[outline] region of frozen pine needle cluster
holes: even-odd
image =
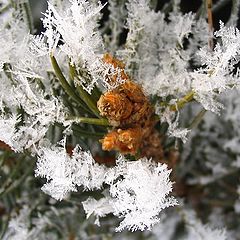
[[[239,149],[240,137],[240,102],[239,91],[240,31],[236,28],[239,6],[238,1],[232,1],[230,18],[227,22],[212,26],[211,17],[223,8],[227,0],[218,1],[211,7],[210,0],[202,1],[197,12],[183,13],[181,7],[184,2],[179,0],[168,1],[164,4],[155,0],[112,0],[107,2],[80,0],[49,0],[41,18],[43,29],[41,33],[37,32],[37,18],[34,14],[34,4],[25,0],[14,1],[0,0],[0,7],[0,162],[0,238],[5,239],[134,239],[209,239],[239,239],[240,233],[240,153]]]

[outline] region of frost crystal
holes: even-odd
[[[1,59],[2,71],[0,70],[1,83],[0,104],[1,111],[0,120],[0,139],[4,141],[15,151],[21,152],[25,149],[30,149],[45,136],[49,126],[55,122],[64,122],[65,115],[64,108],[60,100],[54,97],[49,86],[50,82],[48,77],[47,70],[49,67],[49,61],[46,61],[46,56],[41,52],[45,52],[43,45],[43,39],[31,36],[27,31],[26,27],[21,17],[17,15],[18,19],[14,19],[10,22],[8,32],[2,25],[0,28],[1,42],[2,46],[6,46],[0,50],[2,58]],[[34,48],[38,45],[38,49]]]
[[[157,164],[150,161],[145,158],[139,160],[135,162],[125,162],[124,158],[121,157],[118,161],[118,165],[114,168],[115,174],[115,180],[108,181],[113,177],[108,177],[113,175],[112,169],[111,171],[106,173],[106,183],[110,184],[109,195],[106,196],[104,200],[97,201],[90,199],[84,202],[84,208],[88,216],[92,213],[99,217],[104,216],[111,212],[115,215],[123,219],[116,231],[121,231],[124,229],[128,229],[132,231],[151,229],[153,225],[154,225],[160,221],[159,214],[162,210],[171,206],[177,205],[176,199],[168,196],[172,189],[172,183],[169,179],[170,171],[165,164]],[[90,203],[94,203],[91,208]],[[103,202],[106,204],[103,207]]]
[[[87,218],[92,214],[94,214],[96,217],[95,225],[96,223],[99,227],[100,225],[99,219],[100,217],[104,217],[108,214],[113,212],[113,209],[109,202],[109,199],[107,198],[103,198],[99,200],[96,200],[92,198],[88,198],[86,201],[82,202],[84,210],[87,214]]]
[[[48,235],[44,233],[44,228],[48,227],[47,226],[47,222],[44,216],[39,216],[39,218],[34,219],[31,223],[29,219],[29,218],[31,214],[31,209],[26,206],[22,206],[24,207],[17,213],[17,215],[12,218],[9,223],[6,233],[3,238],[3,240],[7,240],[11,239],[12,240],[16,240],[20,239],[22,240],[26,240],[37,239],[35,240],[50,239],[45,237]]]
[[[170,182],[169,177],[171,170],[168,170],[166,165],[152,163],[146,159],[142,159],[135,162],[126,163],[125,173],[123,173],[122,178],[110,186],[110,194],[113,199],[112,203],[114,210],[114,214],[124,218],[116,230],[121,231],[126,228],[133,231],[140,230],[151,229],[152,226],[159,222],[159,213],[164,209],[170,206],[174,206],[178,202],[173,198],[167,196],[172,190],[172,182]]]
[[[132,74],[135,80],[142,84],[145,91],[150,95],[157,95],[162,97],[172,95],[177,97],[189,91],[191,87],[191,80],[187,71],[190,55],[196,50],[196,46],[185,50],[181,47],[183,40],[187,38],[190,33],[196,30],[193,26],[195,22],[194,19],[194,15],[190,13],[185,15],[178,13],[170,13],[169,22],[164,21],[166,17],[164,13],[152,10],[149,5],[150,1],[144,0],[139,1],[129,1],[127,4],[128,11],[127,26],[129,29],[126,45],[124,49],[118,51],[118,55],[123,59],[126,64],[128,72]],[[199,34],[202,30],[197,33],[193,42],[198,42]],[[203,23],[202,28],[207,27]]]
[[[176,115],[175,112],[169,110],[171,109],[164,109],[166,110],[162,113],[159,107],[156,108],[156,112],[160,117],[161,115],[161,123],[165,123],[164,122],[168,123],[168,132],[169,136],[177,138],[179,138],[185,143],[187,140],[187,135],[190,131],[190,130],[186,128],[182,128],[178,127],[179,121],[179,112],[177,111]]]
[[[186,217],[188,234],[186,238],[183,239],[192,240],[192,239],[201,240],[205,240],[203,239],[212,240],[225,240],[229,239],[227,235],[227,233],[225,229],[214,229],[207,225],[203,225],[196,217],[194,213],[191,211],[185,211]]]
[[[190,75],[193,77],[192,86],[196,93],[195,99],[200,102],[206,110],[210,110],[214,112],[218,113],[221,108],[223,108],[222,104],[218,103],[216,100],[216,96],[226,90],[236,85],[239,85],[238,72],[234,78],[233,73],[234,66],[239,62],[240,46],[240,34],[238,29],[232,27],[226,28],[222,22],[220,22],[220,30],[213,34],[221,41],[215,45],[214,52],[210,52],[207,47],[203,47],[198,53],[201,59],[202,65],[205,67],[199,69]]]
[[[29,228],[28,224],[27,219],[28,221],[28,216],[30,213],[30,209],[29,209],[26,207],[24,207],[20,212],[20,214],[16,217],[11,220],[9,224],[9,226],[6,238],[3,239],[10,239],[10,238],[14,240],[21,239],[29,239],[30,231],[29,233],[28,226]]]
[[[64,122],[65,114],[63,110],[64,108],[57,98],[52,97],[47,100],[43,93],[36,89],[33,85],[28,82],[27,77],[18,72],[19,73],[14,73],[15,79],[17,86],[13,87],[7,90],[13,95],[10,98],[8,92],[2,92],[1,100],[3,103],[2,108],[6,107],[11,109],[13,114],[12,116],[8,114],[3,111],[0,117],[1,125],[8,122],[8,131],[2,127],[0,129],[0,137],[3,141],[5,139],[12,149],[16,151],[23,151],[23,149],[29,149],[36,143],[44,137],[48,129],[49,125],[55,122]],[[27,115],[24,120],[19,112],[19,110],[20,106]],[[20,127],[16,128],[16,125],[21,121],[22,123]],[[13,121],[15,118],[15,122]]]
[[[15,124],[18,122],[16,116],[13,116],[6,119],[3,115],[3,117],[0,117],[0,140],[4,142],[9,145],[9,146],[13,148],[13,150],[16,150],[13,145],[13,141],[15,130]]]
[[[94,160],[89,152],[82,151],[80,147],[77,145],[73,151],[73,155],[69,156],[64,146],[53,146],[50,148],[44,147],[40,149],[39,153],[39,157],[37,163],[37,168],[35,172],[36,176],[45,177],[47,181],[42,188],[43,191],[50,195],[57,200],[61,200],[66,197],[67,193],[78,190],[75,188],[78,186],[83,186],[84,188],[89,190],[101,188],[104,180],[104,175],[106,170],[104,166],[99,166]]]
[[[95,84],[100,78],[99,74],[103,69],[103,65],[99,55],[103,45],[101,37],[97,29],[98,26],[97,21],[99,17],[99,13],[102,8],[101,4],[97,6],[93,4],[89,4],[88,1],[72,0],[69,11],[64,11],[60,13],[48,2],[48,9],[43,20],[43,23],[46,30],[44,34],[47,38],[50,50],[51,52],[55,49],[60,37],[63,44],[60,48],[70,59],[72,65],[75,65],[80,68],[88,69],[87,71],[91,73],[92,79],[89,79],[90,82],[84,82],[87,80],[83,78],[81,84],[90,92]]]

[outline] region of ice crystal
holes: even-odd
[[[63,111],[64,108],[60,102],[55,98],[48,99],[32,85],[28,81],[26,76],[24,76],[19,72],[14,73],[16,83],[18,86],[8,89],[12,95],[9,99],[9,92],[3,92],[1,100],[3,104],[2,108],[10,108],[16,117],[9,116],[3,111],[1,118],[1,122],[3,123],[7,121],[11,123],[8,128],[11,126],[8,133],[3,133],[7,130],[2,129],[2,138],[8,138],[8,143],[14,150],[19,151],[32,147],[33,145],[44,137],[48,129],[49,125],[57,121],[64,122],[64,118],[65,114]],[[19,107],[21,107],[28,117],[23,120],[19,114]],[[16,129],[16,126],[21,120],[24,124]],[[15,123],[14,124],[13,119],[16,119]],[[12,133],[12,137],[8,136]],[[4,135],[9,134],[6,136]]]
[[[158,214],[165,208],[176,205],[177,201],[173,198],[167,196],[172,190],[172,184],[169,180],[169,175],[171,171],[167,169],[166,165],[157,164],[157,165],[150,162],[146,159],[142,159],[136,162],[127,163],[126,172],[122,175],[123,179],[118,180],[117,182],[110,186],[110,194],[113,198],[113,202],[114,214],[124,218],[116,230],[121,231],[126,228],[133,231],[140,230],[151,229],[152,226],[159,222]]]
[[[50,52],[55,50],[61,35],[61,40],[63,43],[60,48],[70,59],[72,64],[77,65],[75,66],[86,68],[90,72],[92,77],[91,82],[87,83],[82,81],[81,83],[89,92],[100,77],[99,73],[102,69],[102,63],[99,54],[101,51],[103,43],[100,35],[97,29],[98,25],[97,20],[99,17],[99,13],[102,8],[102,5],[95,6],[86,1],[72,0],[70,10],[60,13],[48,2],[48,9],[43,20],[43,23],[46,30],[44,34],[47,38]]]
[[[161,115],[161,122],[164,123],[164,122],[168,123],[168,132],[169,136],[177,138],[179,138],[185,143],[187,140],[187,136],[190,131],[189,129],[185,128],[181,128],[177,125],[179,125],[179,114],[178,110],[177,113],[174,112],[169,109],[165,109],[164,112],[161,112],[160,107],[158,107],[156,108],[156,112],[160,117]]]
[[[198,53],[201,58],[202,63],[204,67],[191,74],[193,79],[192,86],[196,93],[196,99],[202,104],[205,109],[213,111],[218,113],[223,106],[215,100],[218,94],[233,86],[239,84],[238,80],[233,76],[233,69],[236,64],[239,60],[240,46],[240,37],[239,30],[233,27],[225,27],[221,21],[220,23],[220,30],[215,33],[216,38],[221,40],[216,45],[213,52],[210,52],[207,47],[203,47]]]
[[[114,173],[110,169],[110,177],[108,171],[106,174],[106,183],[110,184],[109,195],[103,200],[95,201],[91,199],[84,203],[85,209],[87,215],[94,214],[98,217],[104,216],[110,212],[123,219],[116,231],[121,231],[124,229],[128,229],[132,231],[151,229],[153,225],[159,222],[159,213],[164,209],[177,204],[176,199],[168,196],[172,189],[172,183],[169,179],[170,170],[168,170],[166,165],[156,164],[146,159],[141,159],[136,162],[125,162],[124,158],[120,157]],[[89,202],[93,203],[92,209],[89,205]],[[106,205],[103,208],[103,201]],[[112,179],[114,174],[115,180]]]
[[[100,200],[96,200],[93,198],[88,198],[86,201],[82,202],[84,210],[87,214],[87,219],[92,213],[96,217],[95,224],[99,225],[100,226],[99,218],[101,217],[105,217],[108,213],[109,214],[113,212],[113,209],[110,203],[108,198],[101,198]]]
[[[66,197],[69,192],[73,191],[77,191],[77,186],[83,186],[87,190],[97,189],[101,188],[104,181],[104,175],[106,171],[106,167],[96,164],[90,152],[83,151],[79,146],[76,146],[73,152],[73,156],[69,156],[64,146],[53,146],[51,147],[45,147],[41,148],[38,154],[39,156],[37,164],[37,168],[35,172],[36,176],[45,177],[47,181],[42,188],[42,190],[56,199],[61,200]]]
[[[207,225],[202,224],[201,221],[196,218],[195,214],[191,211],[185,211],[187,224],[188,233],[186,238],[183,239],[191,240],[193,239],[200,240],[207,239],[212,240],[216,239],[217,240],[223,240],[230,239],[227,234],[226,230],[224,229],[214,229]]]
[[[71,159],[68,155],[66,151],[64,151],[63,147],[59,147],[54,149],[43,148],[37,163],[37,168],[35,172],[36,176],[46,177],[47,182],[42,188],[42,190],[58,200],[60,200],[64,198],[68,192],[73,191],[77,191],[73,182],[74,180],[72,174],[71,163]]]
[[[29,217],[31,213],[31,209],[26,206],[22,206],[24,207],[19,211],[18,215],[14,216],[13,217],[10,221],[6,233],[3,238],[3,240],[9,240],[7,239],[16,240],[20,239],[24,240],[28,240],[35,239],[37,240],[48,239],[48,234],[43,233],[45,232],[43,231],[47,224],[45,217],[41,216],[40,215],[38,219],[34,219],[32,223],[30,223],[29,218]],[[32,224],[34,225],[31,229],[30,225]],[[50,234],[49,237],[51,236]]]
[[[13,150],[17,150],[18,149],[13,142],[13,140],[15,132],[15,125],[18,121],[16,116],[13,115],[13,116],[6,118],[3,116],[0,117],[0,140],[4,142],[10,146]]]
[[[180,15],[182,14],[171,13],[169,19],[168,23],[164,20],[166,16],[161,12],[154,12],[149,5],[149,1],[144,0],[142,1],[131,1],[127,4],[128,10],[128,17],[127,26],[129,31],[125,48],[118,51],[118,55],[123,58],[125,63],[127,63],[127,70],[133,75],[135,80],[140,82],[148,94],[163,96],[171,95],[178,96],[185,93],[190,90],[190,86],[191,80],[187,71],[188,61],[194,50],[190,47],[186,50],[178,46],[182,44],[183,39],[187,38],[190,32],[194,31],[193,26],[195,23],[193,14]],[[198,42],[198,35],[196,33],[194,43]],[[139,37],[142,41],[138,41]]]

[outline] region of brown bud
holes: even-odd
[[[117,131],[112,131],[110,132],[104,136],[105,137],[101,140],[100,141],[102,144],[102,149],[108,151],[110,151],[116,148],[117,145],[118,147],[118,135]]]
[[[119,92],[123,93],[133,102],[139,103],[142,102],[147,101],[147,100],[140,85],[137,84],[129,80],[119,86],[118,89]]]
[[[130,80],[130,79],[124,71],[124,64],[109,54],[104,54],[103,61],[111,65],[116,69],[118,73],[111,73],[111,71],[106,75],[106,79],[111,83],[115,82],[119,76],[125,81],[113,90],[108,92],[101,96],[97,104],[99,110],[101,115],[107,118],[112,126],[122,128],[109,132],[101,141],[103,150],[117,150],[124,154],[136,154],[139,148],[145,147],[145,145],[150,145],[151,149],[149,151],[142,149],[145,154],[152,156],[159,154],[160,150],[162,155],[161,141],[160,136],[156,134],[151,138],[152,133],[156,122],[153,117],[154,111],[149,100],[145,95],[140,85]]]
[[[127,118],[131,115],[133,107],[132,103],[122,94],[121,94],[114,91],[110,91],[112,92],[108,92],[101,96],[97,104],[99,110],[101,115],[107,118],[114,126],[118,126],[121,121],[122,120]]]
[[[131,128],[124,130],[120,129],[113,131],[107,134],[101,141],[103,150],[109,150],[107,151],[113,150],[117,150],[122,153],[125,154],[130,154],[135,155],[138,150],[140,146],[142,139],[142,132],[140,128]]]

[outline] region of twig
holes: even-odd
[[[213,48],[213,24],[212,9],[212,0],[206,0],[206,5],[208,18],[209,34],[210,34],[209,39],[209,49],[212,50]]]
[[[186,103],[187,103],[193,100],[195,92],[194,94],[194,91],[191,91],[183,97],[177,101],[177,103],[170,106],[170,110],[172,111],[176,111],[184,107]]]

